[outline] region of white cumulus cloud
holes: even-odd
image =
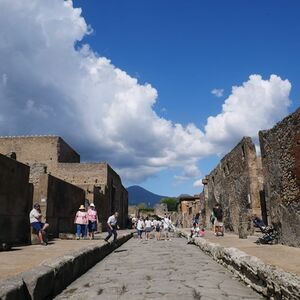
[[[119,170],[123,178],[135,181],[141,180],[167,167],[180,167],[189,164],[209,152],[209,145],[205,143],[203,133],[193,124],[184,126],[158,116],[153,108],[157,98],[157,91],[149,84],[140,85],[136,78],[131,77],[124,71],[113,65],[109,59],[99,56],[87,45],[78,46],[78,44],[91,30],[81,15],[81,10],[73,7],[72,1],[54,0],[49,1],[29,0],[0,0],[0,74],[3,74],[0,86],[1,121],[0,134],[59,134],[78,149],[86,159],[106,160]]]
[[[213,89],[211,92],[212,94],[219,98],[220,97],[222,97],[224,92],[224,89]]]
[[[138,80],[112,64],[109,59],[96,54],[88,45],[81,45],[82,39],[92,31],[81,15],[81,9],[73,7],[72,1],[54,0],[49,1],[31,0],[0,0],[0,131],[0,135],[37,134],[57,134],[62,136],[80,152],[88,160],[106,160],[116,168],[124,179],[138,182],[166,168],[181,168],[183,172],[179,176],[187,178],[200,178],[197,164],[200,159],[230,147],[244,135],[256,136],[258,129],[270,127],[287,113],[289,102],[290,83],[275,75],[271,76],[269,80],[264,80],[258,75],[252,75],[242,86],[233,88],[232,92],[223,105],[222,111],[219,115],[208,118],[204,132],[191,123],[186,126],[171,121],[156,114],[153,107],[157,99],[157,90],[149,84],[140,84]]]
[[[200,179],[196,180],[193,184],[193,187],[199,188],[203,187],[202,179]]]
[[[241,86],[234,86],[230,95],[225,101],[222,107],[222,112],[216,116],[212,116],[208,118],[205,128],[205,136],[206,140],[212,143],[215,152],[222,152],[226,151],[238,141],[241,137],[246,136],[257,138],[258,130],[270,128],[278,121],[287,115],[290,103],[289,96],[291,88],[291,83],[287,80],[282,80],[279,76],[271,75],[269,79],[264,80],[260,75],[251,75],[248,81],[244,82]]]

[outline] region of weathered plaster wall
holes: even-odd
[[[206,198],[206,213],[209,218],[213,207],[217,202],[221,204],[224,214],[224,225],[226,229],[237,233],[242,229],[247,232],[251,231],[251,214],[255,213],[260,215],[260,193],[262,180],[258,160],[256,154],[255,146],[250,137],[244,137],[241,141],[233,150],[224,157],[218,165],[206,178],[207,180],[205,190]]]
[[[36,187],[34,193],[34,202],[40,203],[43,215],[46,216],[46,221],[50,224],[49,229],[49,233],[55,237],[59,237],[59,233],[75,233],[74,217],[80,205],[85,203],[85,192],[80,188],[50,175],[46,174],[41,174],[38,185]]]
[[[269,217],[271,222],[280,233],[280,242],[286,244],[300,247],[300,108],[297,111],[283,120],[270,130],[262,131],[259,134],[261,147],[263,170],[265,181],[265,189],[267,206],[269,213]]]
[[[1,207],[0,212],[0,242],[11,244],[23,244],[30,243],[30,229],[29,214],[32,207],[32,186],[29,182],[29,167],[12,159],[6,157],[0,154],[0,203]]]

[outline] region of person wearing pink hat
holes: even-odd
[[[79,209],[76,214],[74,222],[76,225],[76,238],[78,241],[81,237],[84,238],[86,234],[86,229],[88,222],[88,218],[87,213],[85,210],[85,209],[84,205],[80,205]]]

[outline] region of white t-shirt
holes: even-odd
[[[163,225],[164,229],[168,229],[171,224],[171,223],[170,219],[166,217],[166,218],[163,219]]]
[[[145,223],[145,227],[147,228],[151,228],[151,220],[146,220]]]
[[[40,213],[34,208],[33,208],[30,213],[29,215],[30,221],[30,223],[39,222],[41,221],[41,215],[42,217],[41,213]]]
[[[139,230],[143,230],[144,225],[145,225],[143,220],[138,220],[137,225],[137,229]]]
[[[115,216],[113,215],[109,217],[107,223],[108,224],[115,226],[117,224],[117,220]]]

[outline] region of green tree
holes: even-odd
[[[142,210],[147,208],[147,206],[145,202],[142,202],[137,205],[140,210]]]
[[[168,197],[169,198],[162,198],[160,201],[160,203],[163,203],[167,205],[168,211],[176,211],[177,209],[177,200],[176,198],[172,198]]]

